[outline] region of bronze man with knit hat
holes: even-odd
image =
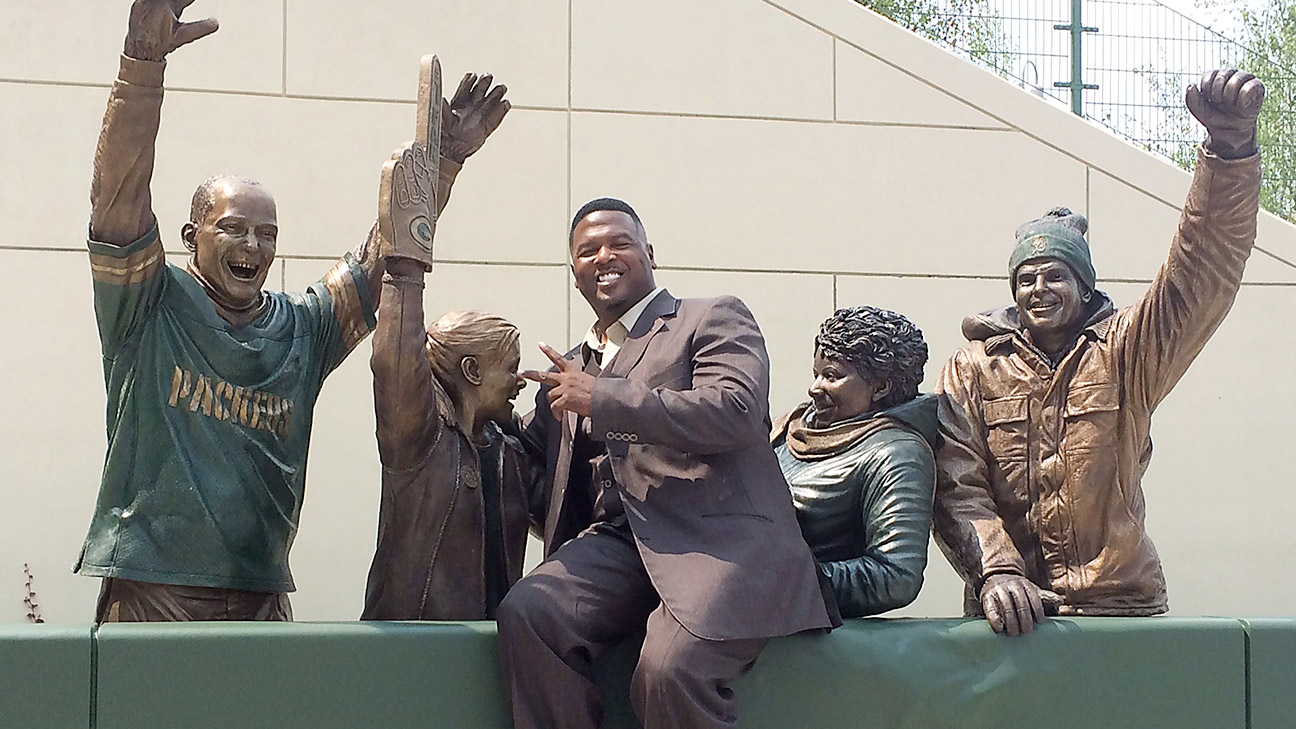
[[[961,328],[968,341],[946,364],[938,384],[942,446],[938,453],[934,529],[938,543],[966,583],[965,614],[985,616],[995,631],[1015,635],[1031,631],[1049,610],[1066,615],[1153,615],[1167,611],[1166,585],[1157,553],[1145,530],[1141,478],[1151,459],[1150,421],[1154,409],[1169,393],[1232,307],[1256,233],[1260,175],[1255,126],[1265,89],[1249,72],[1213,70],[1186,91],[1186,107],[1208,130],[1168,259],[1138,302],[1119,311],[1097,286],[1083,218],[1062,207],[1020,227],[1008,266],[1015,305],[965,318]]]

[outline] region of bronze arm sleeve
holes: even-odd
[[[90,237],[98,242],[124,247],[150,231],[155,224],[149,187],[155,159],[155,143],[160,121],[165,63],[138,60],[122,55],[118,77],[111,90],[95,154],[90,196],[91,200]]]
[[[425,353],[426,341],[422,300],[424,271],[421,264],[407,259],[392,258],[385,263],[388,271],[381,284],[383,295],[378,306],[378,323],[374,334],[371,367],[373,374],[378,447],[382,464],[387,468],[401,470],[418,466],[436,441],[441,428],[436,401],[437,387],[430,364]]]
[[[922,585],[927,558],[934,475],[933,455],[927,445],[906,438],[884,446],[877,458],[862,464],[847,477],[863,481],[860,530],[868,537],[864,554],[851,559],[821,562],[820,567],[831,585],[843,618],[872,615],[908,605],[915,599]]]
[[[975,370],[965,350],[957,350],[943,369],[936,390],[940,397],[939,412],[940,433],[944,440],[937,456],[936,487],[933,508],[933,530],[936,541],[956,571],[978,594],[986,578],[995,573],[1025,575],[1025,564],[999,516],[990,484],[991,459],[986,441],[984,419],[978,398],[974,394]]]
[[[1143,297],[1121,315],[1116,326],[1122,364],[1131,375],[1131,392],[1142,398],[1143,407],[1149,412],[1170,392],[1226,316],[1237,296],[1247,259],[1255,242],[1260,188],[1260,155],[1226,161],[1199,147],[1197,166],[1169,255]]]

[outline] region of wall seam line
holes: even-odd
[[[97,707],[98,685],[98,633],[101,626],[97,623],[91,626],[90,634],[89,697],[90,702],[89,709],[89,729],[97,729],[98,724]]]
[[[573,209],[573,99],[574,11],[575,0],[568,0],[567,97],[566,122],[567,147],[566,152],[566,208],[562,214],[565,223],[567,214]],[[573,303],[572,286],[564,286],[566,315],[565,328],[567,343],[573,342]],[[566,249],[570,257],[570,244]],[[566,276],[563,281],[567,283]]]
[[[288,63],[288,0],[282,0],[282,27],[281,50],[281,88],[282,96],[287,97],[288,95],[287,83]]]
[[[1252,729],[1253,716],[1252,711],[1253,692],[1252,673],[1252,653],[1250,624],[1245,620],[1239,620],[1243,629],[1244,663],[1244,720],[1246,729]]]

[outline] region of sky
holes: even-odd
[[[1227,36],[1235,36],[1230,31],[1243,8],[1260,4],[1264,0],[1157,0],[1163,4],[1207,26],[1214,28]]]

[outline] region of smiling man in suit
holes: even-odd
[[[822,590],[811,555],[800,534],[789,492],[768,442],[768,358],[759,328],[745,305],[736,298],[677,299],[655,284],[653,251],[637,213],[621,200],[602,198],[589,202],[574,215],[569,242],[575,284],[597,316],[584,342],[565,357],[541,344],[554,369],[523,374],[542,385],[523,441],[546,464],[547,503],[542,507],[546,560],[510,590],[498,611],[501,659],[516,728],[596,729],[602,717],[601,699],[589,671],[592,658],[630,634],[646,628],[646,636],[631,686],[633,708],[646,729],[728,727],[736,721],[736,706],[729,682],[749,668],[770,637],[839,625],[835,606]]]

